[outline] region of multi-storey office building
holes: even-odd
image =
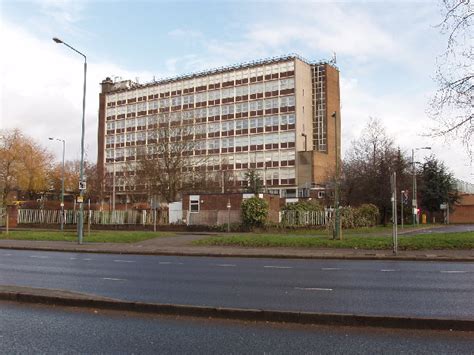
[[[172,126],[189,127],[195,141],[192,156],[205,156],[206,171],[211,175],[224,169],[232,170],[235,185],[243,185],[245,173],[250,169],[257,169],[267,189],[283,196],[306,196],[311,186],[325,184],[334,176],[336,155],[336,138],[340,140],[340,123],[339,72],[335,66],[323,62],[315,63],[307,61],[296,55],[290,55],[211,70],[142,84],[128,80],[113,81],[107,77],[101,84],[98,141],[98,159],[99,173],[107,175],[105,190],[110,192],[113,188],[116,194],[123,197],[132,193],[140,193],[135,186],[127,186],[127,179],[123,178],[125,169],[130,169],[142,148],[151,153],[157,142],[157,132]]]

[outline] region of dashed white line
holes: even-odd
[[[394,272],[397,270],[393,269],[382,269],[379,271],[384,272]]]
[[[294,267],[284,266],[275,266],[269,265],[271,266],[264,266],[264,268],[268,268],[283,269],[291,269]]]
[[[90,258],[85,258],[81,260],[88,261],[93,260]]]
[[[1,256],[11,256],[13,254],[4,254]]]
[[[122,260],[116,259],[118,260],[113,260],[114,262],[129,263],[135,263],[135,261],[127,260]]]
[[[72,257],[68,259],[72,260],[76,260],[79,258],[74,257]]]
[[[159,262],[159,264],[172,264],[172,262]]]
[[[236,265],[234,264],[216,264],[216,266],[223,267],[236,267]]]
[[[341,270],[341,268],[321,268],[321,270],[328,271]]]
[[[36,258],[45,259],[49,258],[49,256],[45,256],[33,255],[28,256],[31,258]]]
[[[465,273],[468,271],[454,270],[448,270],[444,271],[439,271],[442,273]]]
[[[104,280],[119,281],[126,281],[125,279],[115,278],[101,278]]]
[[[296,290],[313,291],[333,291],[333,289],[329,288],[307,288],[299,287],[295,287]]]

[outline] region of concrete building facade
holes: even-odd
[[[128,183],[124,172],[133,168],[141,154],[154,154],[162,132],[173,127],[185,128],[186,136],[191,138],[193,145],[187,155],[200,165],[200,170],[215,177],[224,171],[230,172],[234,186],[245,186],[245,173],[254,168],[263,180],[266,190],[284,197],[308,196],[311,187],[325,184],[333,179],[335,168],[336,148],[340,151],[340,130],[341,124],[339,82],[339,71],[334,65],[324,62],[310,62],[296,55],[261,60],[142,84],[129,80],[113,80],[107,78],[101,82],[98,140],[98,173],[105,177],[105,194],[127,199],[127,195],[143,193],[143,189]],[[165,138],[180,140],[184,134],[182,129],[177,137]]]

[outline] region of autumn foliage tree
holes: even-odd
[[[32,139],[23,134],[19,129],[13,129],[11,130],[2,130],[0,134],[0,185],[2,197],[2,204],[6,204],[12,191],[20,189],[27,193],[28,197],[31,199],[34,193],[46,191],[49,189],[49,173],[51,168],[52,154]]]

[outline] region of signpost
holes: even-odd
[[[396,172],[393,172],[390,179],[392,192],[391,203],[392,201],[392,217],[393,227],[392,231],[393,243],[393,253],[396,255],[398,251],[398,239],[397,218],[397,201],[396,180]]]
[[[445,224],[449,224],[449,203],[447,202],[440,204],[440,209],[445,211]]]
[[[230,230],[230,212],[231,208],[230,197],[228,200],[227,206],[228,212],[228,216],[227,231],[229,234]]]

